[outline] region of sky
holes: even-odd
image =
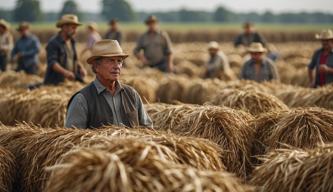
[[[258,11],[261,12],[268,10],[278,13],[288,11],[296,11],[294,12],[306,11],[310,12],[319,11],[330,13],[333,13],[333,0],[128,0],[136,10],[153,11],[162,11],[173,10],[181,8],[195,9],[206,10],[213,10],[219,5],[223,5],[232,10],[238,12]],[[100,10],[101,5],[100,0],[75,0],[79,5],[81,9],[85,11],[96,12]],[[43,10],[48,11],[58,11],[61,9],[62,5],[65,0],[40,0],[41,4]],[[10,9],[14,7],[16,0],[0,0],[0,8],[8,8]]]

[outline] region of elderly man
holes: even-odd
[[[119,27],[118,20],[114,19],[112,19],[109,23],[109,29],[105,35],[105,39],[117,40],[120,43],[118,44],[122,44],[123,38],[121,31],[120,32]]]
[[[229,62],[227,56],[221,51],[218,43],[214,41],[213,41],[209,43],[208,48],[209,56],[210,56],[209,60],[206,65],[207,70],[206,75],[207,78],[215,78],[220,77],[224,79],[233,79],[234,76],[230,68]]]
[[[145,22],[149,30],[141,36],[138,41],[136,48],[134,49],[134,53],[139,60],[145,65],[158,69],[163,72],[172,72],[173,70],[172,50],[171,45],[172,47],[171,41],[167,33],[159,29],[158,24],[158,19],[154,16],[149,16]],[[142,55],[141,50],[144,50]]]
[[[322,44],[322,47],[314,52],[312,59],[309,65],[308,66],[308,71],[310,83],[310,87],[314,87],[323,86],[327,84],[333,83],[333,34],[332,30],[324,30],[320,34],[316,36],[316,39],[320,40]],[[315,70],[315,74],[314,76],[314,72]]]
[[[265,49],[261,43],[252,43],[250,47],[248,49],[249,54],[250,52],[251,58],[244,65],[241,71],[241,78],[247,80],[251,80],[259,82],[276,80],[278,82],[279,78],[277,70],[275,66],[272,61],[264,56],[264,54],[267,50]]]
[[[7,65],[7,59],[11,50],[13,46],[13,38],[9,31],[10,26],[9,25],[5,20],[1,19],[0,20],[0,72],[2,71],[6,71]]]
[[[59,29],[60,27],[60,32],[56,36],[52,37],[48,44],[46,48],[47,56],[47,69],[44,81],[44,84],[58,85],[66,80],[75,81],[82,81],[86,73],[85,69],[78,63],[78,58],[76,50],[76,44],[74,38],[78,26],[82,24],[78,22],[78,17],[74,15],[63,15],[56,25]]]
[[[25,22],[21,22],[17,29],[17,30],[20,34],[20,39],[16,42],[11,54],[12,60],[17,62],[17,67],[16,71],[23,71],[28,74],[37,74],[38,70],[39,59],[38,56],[39,56],[40,44],[39,40],[35,35],[31,34],[29,29],[30,27],[29,23]]]
[[[92,50],[92,56],[87,59],[87,63],[91,64],[93,70],[96,74],[96,78],[93,82],[73,96],[69,103],[65,127],[88,128],[97,128],[102,126],[111,124],[120,126],[133,127],[141,126],[142,127],[152,127],[152,121],[145,110],[141,99],[138,93],[131,87],[119,82],[120,74],[124,60],[128,55],[123,52],[119,44],[116,40],[102,40],[95,44]]]

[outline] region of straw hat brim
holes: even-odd
[[[67,24],[71,24],[75,25],[80,26],[83,24],[79,22],[67,21],[59,21],[56,23],[56,27],[58,28],[62,27],[62,26]]]
[[[321,35],[317,35],[314,37],[318,40],[332,40],[333,38],[333,36],[325,37],[319,36]]]
[[[93,64],[93,63],[97,58],[106,57],[121,57],[126,58],[130,55],[124,53],[120,53],[118,54],[106,54],[94,56],[92,56],[87,59],[87,63],[89,64]]]

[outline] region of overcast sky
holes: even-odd
[[[183,8],[199,9],[210,10],[214,10],[216,6],[223,5],[235,11],[260,11],[271,10],[275,12],[292,11],[308,11],[312,12],[317,11],[325,11],[323,12],[333,13],[333,0],[127,0],[132,3],[133,7],[138,10],[144,10],[148,11],[159,10],[169,10]],[[100,10],[100,0],[74,0],[78,2],[82,10],[95,12]],[[40,0],[42,5],[42,9],[48,11],[58,11],[62,5],[65,0]],[[0,8],[13,8],[15,4],[16,0],[0,0]]]

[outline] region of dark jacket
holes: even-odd
[[[318,86],[320,82],[319,72],[320,60],[321,52],[322,54],[323,50],[321,47],[320,49],[316,50],[313,55],[311,61],[308,66],[308,68],[312,70],[315,69],[316,69],[315,86]],[[333,48],[329,54],[327,64],[328,67],[333,68]],[[326,73],[325,78],[326,80],[326,84],[333,83],[333,75],[331,74]]]
[[[61,66],[66,69],[68,69],[67,62],[67,57],[66,50],[65,48],[66,44],[62,37],[59,34],[51,38],[47,45],[46,49],[47,59],[47,69],[44,81],[44,84],[49,84],[56,85],[60,83],[64,82],[65,78],[63,75],[53,70],[53,65],[57,63]],[[74,40],[71,40],[71,43],[74,54],[73,61],[74,59],[74,69],[77,69],[76,70],[72,72],[75,74],[77,80],[81,80],[82,79],[79,72],[79,67],[77,64],[78,60],[76,48],[76,44]]]
[[[256,32],[254,32],[249,35],[241,34],[239,36],[238,35],[234,41],[234,46],[237,47],[241,45],[246,46],[250,46],[251,43],[260,43],[264,46],[266,47],[266,41],[263,36]]]
[[[108,31],[105,35],[105,39],[117,40],[119,44],[122,44],[123,36],[122,38],[122,33],[119,31]]]
[[[88,117],[87,128],[96,128],[101,127],[105,125],[111,125],[113,122],[114,117],[113,117],[111,108],[102,94],[98,94],[98,92],[93,82],[77,93],[73,95],[68,104],[68,108],[70,106],[71,102],[76,95],[80,93],[84,96],[87,101],[88,107]],[[125,126],[130,127],[134,127],[139,126],[139,120],[138,111],[135,104],[136,100],[136,93],[134,89],[127,85],[121,84],[121,89],[120,93],[122,106],[120,109],[120,113],[121,117],[124,121]]]

